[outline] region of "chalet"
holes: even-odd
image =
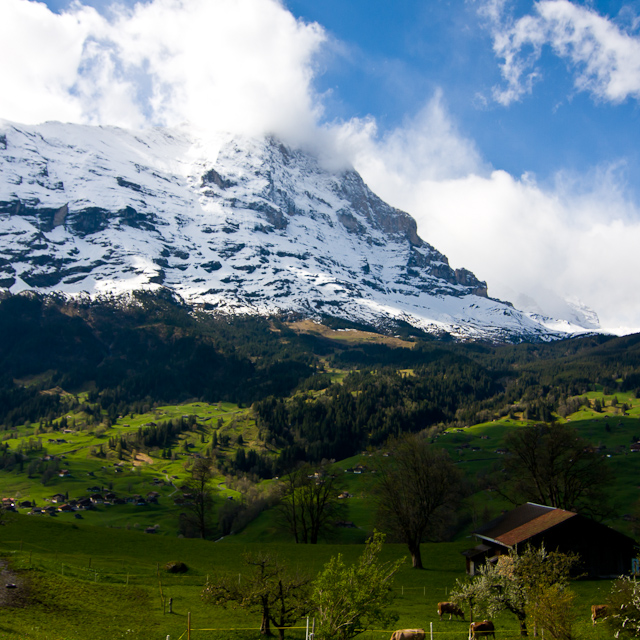
[[[74,507],[68,503],[61,505],[58,509],[59,512],[71,512],[75,511]]]
[[[51,498],[51,502],[57,503],[61,503],[66,501],[67,497],[63,494],[58,493],[58,494],[53,495]]]
[[[464,551],[468,575],[474,575],[478,566],[486,562],[490,562],[512,550],[523,550],[528,544],[537,547],[544,545],[547,551],[573,552],[578,554],[582,561],[580,571],[592,578],[601,577],[614,577],[631,572],[633,558],[637,557],[637,543],[632,539],[602,524],[574,512],[531,503],[527,503],[503,514],[472,532],[479,543],[475,548]]]

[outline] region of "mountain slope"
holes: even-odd
[[[31,127],[0,122],[0,286],[14,293],[28,289],[72,295],[117,296],[136,289],[167,287],[190,304],[219,312],[271,314],[290,311],[309,316],[331,315],[374,324],[403,321],[433,333],[449,332],[460,338],[517,339],[546,339],[582,330],[568,323],[559,327],[487,297],[487,285],[465,269],[452,270],[445,256],[418,237],[414,219],[374,196],[354,170],[327,170],[312,155],[288,148],[276,140],[221,136],[206,141],[186,129],[133,132],[120,129],[49,123]]]

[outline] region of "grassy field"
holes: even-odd
[[[362,545],[303,545],[272,543],[211,542],[176,538],[143,536],[133,532],[17,516],[3,531],[0,548],[24,582],[19,588],[29,592],[29,605],[6,608],[0,623],[0,637],[9,639],[70,640],[129,638],[149,639],[186,637],[187,617],[191,613],[192,639],[258,638],[259,614],[210,606],[201,601],[200,594],[207,579],[224,574],[241,577],[246,572],[242,557],[243,553],[267,547],[288,565],[314,576],[332,556],[341,553],[347,562],[355,560],[362,550]],[[436,602],[446,599],[457,578],[464,578],[464,560],[460,553],[470,541],[423,545],[424,571],[411,570],[408,558],[396,577],[394,610],[400,615],[394,628],[434,627],[434,637],[446,640],[462,639],[468,631],[468,623],[437,619]],[[610,587],[609,581],[575,583],[578,638],[600,640],[609,637],[603,624],[592,627],[589,617],[589,604],[603,602]],[[495,620],[499,638],[517,638],[517,625],[512,616],[504,615]],[[164,565],[173,559],[185,562],[190,569],[185,575],[171,575],[164,570]],[[382,560],[391,560],[408,555],[401,545],[385,545]],[[360,636],[371,640],[390,637],[392,629],[383,629]],[[304,628],[286,632],[289,638],[304,638]],[[168,613],[168,598],[172,600],[173,613]]]
[[[38,507],[46,507],[54,494],[62,494],[68,499],[90,496],[89,487],[98,487],[102,493],[111,492],[124,498],[158,492],[158,502],[139,507],[132,505],[97,505],[96,509],[82,513],[82,519],[91,524],[143,529],[156,525],[159,534],[176,535],[179,509],[172,501],[179,493],[178,488],[188,476],[187,465],[195,455],[204,455],[211,442],[213,430],[221,438],[229,438],[229,445],[219,447],[220,452],[234,456],[237,438],[241,435],[246,446],[265,450],[257,440],[257,429],[247,410],[228,403],[209,404],[197,402],[174,406],[159,406],[144,414],[122,416],[110,426],[87,424],[87,416],[80,412],[68,413],[68,422],[76,426],[64,430],[40,430],[37,424],[27,425],[5,432],[2,441],[12,450],[28,451],[33,447],[32,458],[53,457],[61,473],[64,469],[69,474],[63,477],[57,473],[43,483],[40,473],[29,473],[28,464],[17,466],[11,471],[0,471],[0,496],[36,503]],[[165,459],[159,449],[144,453],[125,451],[120,459],[115,450],[108,448],[109,440],[137,432],[146,425],[179,418],[194,415],[196,422],[193,429],[182,434],[172,448],[172,458]],[[230,496],[238,499],[239,493],[226,487],[224,475],[214,479],[218,490],[216,497],[221,502]],[[68,520],[75,518],[73,513],[56,516]],[[38,440],[43,449],[35,448]]]
[[[374,524],[370,493],[375,477],[366,468],[370,461],[368,451],[336,463],[349,497],[347,518],[357,526],[340,529],[336,537],[316,546],[294,545],[278,525],[273,510],[264,511],[245,529],[216,543],[177,537],[178,508],[173,501],[187,475],[187,463],[210,446],[214,431],[230,440],[223,450],[234,456],[239,434],[246,445],[264,449],[249,411],[232,404],[196,402],[177,406],[154,407],[144,414],[121,416],[112,425],[90,424],[82,413],[69,413],[76,427],[67,431],[39,431],[36,423],[5,432],[3,441],[13,449],[41,439],[48,455],[56,455],[69,477],[54,476],[44,485],[38,475],[29,478],[27,467],[0,472],[0,496],[46,504],[56,492],[75,499],[86,494],[91,485],[124,496],[159,492],[158,504],[98,505],[94,511],[46,516],[27,516],[25,508],[0,530],[0,553],[19,573],[28,600],[6,607],[0,622],[0,639],[67,640],[130,638],[186,638],[187,614],[191,614],[193,640],[258,638],[259,614],[204,605],[199,597],[207,578],[222,574],[243,576],[243,553],[265,548],[277,553],[287,565],[315,575],[333,554],[342,553],[348,561],[355,560]],[[468,634],[468,622],[437,620],[436,606],[464,574],[463,549],[473,545],[468,535],[472,528],[510,506],[493,493],[479,492],[469,499],[463,526],[453,542],[423,545],[424,571],[412,571],[408,559],[396,578],[394,607],[400,615],[395,628],[432,627],[437,640],[462,640]],[[631,513],[638,496],[639,453],[630,453],[629,444],[640,436],[640,401],[627,394],[617,394],[618,406],[612,406],[613,397],[596,391],[587,395],[605,405],[601,412],[586,407],[566,418],[587,439],[601,448],[616,472],[615,500],[620,514]],[[471,479],[501,460],[504,435],[529,423],[516,416],[446,432],[437,439]],[[110,438],[135,431],[147,424],[184,416],[195,416],[195,428],[182,434],[173,448],[173,459],[164,458],[160,450],[141,453],[127,452],[121,461],[108,444]],[[610,637],[604,625],[591,626],[589,605],[603,602],[610,588],[609,581],[576,582],[577,639],[600,640]],[[496,620],[498,638],[518,638],[516,621],[506,614]],[[215,479],[220,505],[228,497],[241,498],[221,476]],[[163,570],[167,561],[185,561],[190,570],[178,577]],[[408,556],[403,546],[386,545],[386,559]],[[631,533],[631,523],[623,518],[609,524],[625,533]],[[363,635],[369,640],[391,637],[390,628]],[[304,628],[287,631],[287,638],[304,638]],[[366,469],[359,474],[345,472],[360,464]],[[147,527],[155,527],[156,535],[143,533]],[[102,443],[106,456],[95,455]],[[624,402],[630,407],[624,414],[620,404]],[[171,597],[173,613],[166,608]]]
[[[217,450],[232,458],[238,446],[238,437],[242,436],[243,446],[269,452],[258,438],[258,431],[249,409],[226,403],[194,402],[175,406],[157,406],[142,414],[122,416],[108,426],[104,423],[89,425],[87,416],[81,412],[69,413],[67,432],[40,429],[35,423],[4,432],[2,443],[15,450],[29,451],[39,440],[42,448],[30,452],[30,459],[40,459],[45,455],[54,456],[60,471],[66,470],[67,476],[52,475],[44,484],[40,473],[34,471],[29,463],[0,472],[0,496],[21,501],[35,501],[38,507],[49,506],[53,494],[62,494],[67,500],[91,495],[88,488],[95,487],[125,499],[136,495],[147,496],[151,491],[158,494],[157,504],[150,502],[143,506],[132,504],[97,504],[95,510],[83,512],[81,523],[143,531],[154,526],[158,535],[176,536],[180,507],[173,502],[180,494],[179,488],[188,476],[188,466],[196,455],[205,455],[212,442],[213,434],[229,443]],[[628,535],[632,532],[630,519],[640,495],[637,478],[640,470],[640,453],[631,453],[630,444],[640,437],[640,402],[629,394],[617,394],[618,406],[612,406],[613,396],[605,396],[601,391],[587,394],[593,402],[597,399],[605,406],[601,412],[586,407],[566,418],[591,443],[601,448],[615,472],[616,484],[612,499],[621,518],[609,523]],[[501,460],[505,436],[509,431],[531,424],[516,415],[514,419],[506,418],[461,429],[451,429],[438,437],[437,443],[446,449],[472,481]],[[181,434],[171,449],[171,458],[164,457],[161,449],[142,452],[127,450],[120,457],[108,441],[136,432],[150,423],[158,424],[165,420],[178,419],[193,415],[194,428]],[[344,488],[354,497],[348,500],[349,519],[358,529],[344,529],[337,542],[362,542],[374,526],[369,499],[372,475],[365,470],[362,474],[343,473]],[[481,491],[470,498],[463,535],[481,520],[494,516],[509,505],[495,495]],[[276,530],[273,515],[265,512],[239,536],[250,541],[285,541],[286,537]],[[243,499],[239,492],[226,484],[226,478],[221,475],[214,482],[218,504],[224,503],[227,498]],[[342,472],[359,464],[370,465],[369,454],[365,453],[335,464]],[[77,521],[74,513],[58,513],[56,517],[63,522]],[[628,409],[624,413],[621,404],[626,402]]]

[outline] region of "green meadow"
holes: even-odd
[[[42,468],[28,462],[0,471],[0,497],[33,502],[39,507],[49,506],[53,494],[62,494],[67,500],[90,496],[89,488],[98,488],[102,493],[111,492],[123,498],[157,492],[157,503],[149,502],[143,507],[132,504],[97,504],[95,510],[80,513],[83,523],[111,527],[143,530],[154,526],[158,535],[176,536],[180,507],[173,502],[180,494],[179,488],[189,476],[188,468],[194,456],[210,454],[215,433],[218,457],[232,459],[239,448],[257,450],[267,455],[277,455],[277,450],[261,441],[250,410],[230,403],[194,402],[180,405],[158,406],[140,414],[120,416],[112,422],[90,424],[87,415],[80,411],[67,414],[68,427],[62,430],[56,425],[46,427],[33,423],[2,432],[2,445],[26,453],[32,461],[47,456],[55,458],[55,472],[43,479]],[[630,516],[638,499],[638,477],[640,454],[630,450],[631,443],[640,439],[640,402],[632,394],[624,393],[608,396],[599,391],[586,394],[593,404],[597,398],[604,406],[600,412],[586,407],[560,421],[568,421],[585,438],[600,450],[615,471],[616,485],[612,497],[620,518],[611,524],[625,533],[631,533]],[[502,461],[505,435],[510,431],[531,424],[518,415],[447,431],[437,437],[436,444],[445,448],[472,482]],[[340,473],[361,463],[366,468],[362,474],[343,473],[344,487],[353,497],[349,499],[349,519],[358,526],[359,532],[345,530],[338,542],[362,542],[373,525],[368,495],[373,478],[368,468],[369,452],[335,463]],[[120,453],[111,444],[121,437],[135,433],[149,425],[190,417],[194,425],[180,434],[169,450],[157,448],[142,452],[131,448]],[[470,498],[467,518],[474,522],[484,514],[496,515],[507,504],[486,492],[480,492]],[[229,499],[242,500],[241,487],[222,473],[214,481],[218,505]],[[282,539],[270,517],[263,513],[256,528],[269,539]],[[253,524],[241,535],[253,538],[260,535]],[[55,517],[64,522],[75,521],[74,513],[59,514]],[[266,489],[272,481],[263,481],[258,486]]]
[[[78,499],[94,486],[124,496],[158,492],[158,503],[111,505],[99,504],[94,511],[48,515],[26,515],[30,509],[19,509],[0,530],[0,551],[7,566],[16,570],[28,600],[6,607],[0,622],[1,639],[68,640],[131,638],[149,639],[186,638],[189,618],[192,640],[258,638],[259,614],[205,605],[199,597],[207,580],[219,575],[244,576],[243,553],[264,550],[277,554],[286,565],[314,576],[332,556],[341,553],[349,562],[356,559],[375,524],[370,494],[375,478],[368,467],[369,451],[334,464],[351,497],[345,501],[353,528],[344,528],[320,545],[295,545],[279,526],[274,510],[266,509],[242,530],[217,542],[177,537],[177,521],[180,507],[173,502],[188,474],[188,464],[195,454],[205,455],[215,433],[218,440],[226,435],[221,452],[232,457],[239,446],[264,448],[249,410],[232,404],[195,402],[181,405],[152,407],[143,414],[120,416],[113,423],[92,425],[81,412],[69,413],[67,432],[29,424],[4,433],[3,442],[26,451],[40,439],[44,450],[36,453],[56,456],[69,476],[52,475],[45,483],[25,465],[0,474],[1,495],[46,506],[55,493]],[[459,553],[473,544],[468,534],[477,524],[509,507],[498,495],[479,490],[468,499],[453,541],[423,545],[424,571],[412,571],[404,546],[387,543],[383,559],[407,558],[396,578],[394,610],[400,615],[394,628],[432,628],[434,639],[460,640],[468,635],[468,622],[438,620],[436,603],[446,599],[456,580],[464,578],[464,559]],[[592,402],[599,399],[604,409],[585,408],[565,418],[606,457],[616,472],[617,482],[613,497],[620,515],[632,513],[637,500],[640,453],[632,453],[628,446],[640,436],[640,403],[631,394],[617,394],[618,405],[612,405],[614,398],[599,391],[588,394]],[[531,423],[517,415],[464,428],[448,430],[437,437],[437,445],[445,447],[472,481],[501,460],[505,433]],[[194,415],[193,428],[181,434],[169,458],[161,449],[139,453],[131,450],[120,456],[108,446],[109,440],[161,421]],[[609,638],[605,624],[591,625],[589,605],[605,601],[610,581],[577,581],[573,586],[576,593],[576,637],[583,640]],[[230,498],[242,500],[242,492],[227,485],[229,479],[221,474],[215,481],[218,505]],[[505,614],[496,620],[497,638],[518,638],[516,620]],[[182,575],[169,574],[164,568],[169,561],[184,561],[190,569]],[[380,629],[360,636],[369,640],[390,637],[392,629]],[[629,517],[608,524],[626,533],[632,533]],[[301,627],[287,631],[287,638],[304,638],[306,620]],[[362,474],[345,471],[362,464]],[[151,526],[157,533],[144,533]]]
[[[256,613],[205,605],[199,596],[207,580],[225,574],[244,579],[243,553],[261,549],[276,554],[286,565],[315,576],[332,555],[342,554],[346,561],[354,561],[363,549],[359,544],[296,545],[289,543],[244,542],[240,539],[217,542],[143,535],[130,531],[79,524],[70,524],[18,515],[2,532],[3,558],[20,571],[21,588],[29,591],[29,605],[6,608],[0,622],[0,637],[9,639],[66,640],[129,638],[144,639],[185,638],[190,617],[192,639],[258,638],[260,616]],[[464,560],[460,553],[470,542],[464,539],[456,542],[423,544],[424,571],[411,570],[407,559],[395,579],[393,609],[400,615],[394,628],[433,628],[435,638],[446,640],[462,639],[468,632],[468,622],[438,620],[436,603],[446,599],[456,580],[464,578]],[[586,640],[609,638],[604,625],[591,626],[590,604],[604,601],[610,586],[609,581],[584,582],[573,584],[577,595],[575,608],[577,636]],[[518,638],[517,624],[511,616],[503,615],[495,620],[498,638]],[[407,557],[402,545],[387,544],[383,552],[383,561]],[[189,568],[186,574],[176,575],[164,571],[165,563],[177,560],[185,562]],[[366,639],[389,638],[393,629],[380,629],[361,635]],[[304,638],[304,627],[287,631],[287,638]],[[167,609],[172,598],[172,613]]]

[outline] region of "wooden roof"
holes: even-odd
[[[528,503],[505,513],[473,532],[477,537],[501,544],[506,547],[511,547],[527,540],[577,515],[576,513],[532,503]]]

